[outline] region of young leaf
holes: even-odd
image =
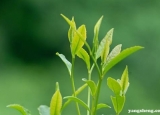
[[[84,42],[86,39],[86,29],[85,25],[81,25],[78,29],[77,31],[80,33],[82,38],[80,38],[80,36],[76,33],[75,32],[74,37],[71,44],[71,48],[72,54],[73,56],[77,54],[77,52],[81,49],[84,44]],[[82,39],[84,40],[81,40]]]
[[[84,90],[84,89],[89,85],[85,84],[83,85],[79,88],[76,90],[75,94],[76,96]],[[63,111],[63,110],[71,101],[69,98],[63,105],[61,111]],[[72,96],[73,96],[73,95],[72,94]]]
[[[101,64],[104,65],[102,64],[106,63],[107,57],[109,53],[110,48],[109,43],[108,41],[107,41],[104,47],[104,49],[101,55]]]
[[[38,108],[39,114],[42,115],[50,115],[50,108],[48,106],[44,105],[40,105]]]
[[[67,18],[67,17],[62,14],[61,15],[72,28],[76,27],[75,26],[74,23]]]
[[[63,98],[65,99],[69,99],[79,103],[80,104],[89,111],[90,111],[90,110],[86,103],[83,102],[83,101],[76,97],[71,96],[67,96]]]
[[[122,44],[118,44],[120,45],[115,46],[108,56],[107,58],[107,62],[105,63],[108,63],[121,52],[121,48]]]
[[[94,33],[93,46],[93,50],[96,51],[97,51],[99,43],[98,38],[99,30],[103,17],[103,15],[98,21],[95,26],[94,29]]]
[[[107,80],[107,84],[111,90],[116,94],[114,95],[120,95],[121,93],[121,87],[119,83],[114,79],[110,77],[108,77]]]
[[[59,54],[57,51],[56,55],[58,55],[62,60],[65,64],[66,65],[70,75],[71,77],[71,70],[72,64],[67,60],[63,54]]]
[[[143,48],[144,47],[138,46],[133,46],[135,47],[131,47],[124,50],[114,58],[105,66],[103,71],[103,75],[105,75],[105,73],[109,71],[112,67],[125,58],[135,52]]]
[[[73,25],[73,29],[70,25],[70,27],[68,31],[68,35],[69,41],[71,44],[74,36],[75,31],[73,30],[76,30],[76,25],[74,19],[73,17],[71,21]]]
[[[112,108],[110,106],[103,103],[101,103],[97,105],[97,110],[103,108]]]
[[[11,104],[6,107],[8,107],[13,108],[17,110],[23,115],[31,115],[29,110],[28,110],[22,106],[18,104]]]
[[[127,65],[125,69],[123,72],[120,82],[120,84],[122,88],[122,92],[125,96],[125,94],[128,88],[129,84],[128,70],[128,69]]]
[[[58,82],[56,85],[56,91],[52,97],[50,105],[50,115],[60,115],[62,103],[62,97],[60,92]]]
[[[114,107],[114,109],[117,115],[120,115],[118,114],[122,111],[125,101],[125,96],[121,96],[117,95],[116,97],[111,96],[112,103]]]
[[[104,55],[101,53],[105,51],[103,50],[108,50],[104,47],[107,45],[109,46],[112,42],[113,29],[111,29],[111,31],[110,29],[100,43],[100,45],[99,45],[97,50],[96,53],[96,59],[97,59],[102,55]]]
[[[84,60],[87,66],[87,69],[90,70],[90,58],[88,54],[85,50],[86,49],[81,48],[77,53],[77,56]]]
[[[92,80],[88,80],[84,78],[82,80],[87,83],[90,89],[91,89],[91,93],[93,97],[94,96],[96,92],[97,87],[94,81]]]

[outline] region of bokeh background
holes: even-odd
[[[114,32],[112,48],[118,44],[123,44],[123,49],[131,46],[138,45],[144,46],[146,48],[137,52],[115,66],[105,77],[103,84],[99,101],[106,103],[112,106],[110,96],[112,94],[106,85],[106,78],[109,76],[119,79],[126,65],[130,66],[129,67],[130,86],[126,96],[127,98],[122,115],[128,115],[128,109],[160,109],[160,91],[159,87],[160,81],[160,63],[159,59],[160,55],[159,51],[160,47],[159,43],[160,41],[160,4],[159,0],[124,0],[120,1],[112,0],[81,0],[77,1],[71,0],[11,0],[1,0],[0,3],[0,115],[21,115],[16,111],[6,107],[6,105],[16,103],[23,105],[31,111],[32,115],[38,115],[37,109],[41,104],[48,105],[55,89],[55,82],[59,81],[61,91],[63,96],[71,95],[71,85],[67,69],[63,63],[55,54],[57,52],[63,53],[70,61],[70,52],[67,34],[69,26],[60,15],[62,13],[71,19],[74,15],[77,25],[86,24],[87,30],[87,40],[91,45],[93,36],[93,28],[98,19],[103,15],[104,16],[100,32],[99,39],[102,39],[109,29],[114,28]],[[85,65],[78,57],[75,65],[76,87],[80,86],[84,83],[80,80],[87,77],[87,73]],[[75,104],[72,103],[64,110],[63,115],[76,115]],[[113,109],[102,109],[98,111],[97,115],[115,115]],[[79,96],[86,102],[86,98],[85,91]],[[81,110],[83,115],[87,113],[86,112],[82,106]],[[95,71],[92,78],[97,79],[97,74]],[[141,113],[145,115],[148,113]]]

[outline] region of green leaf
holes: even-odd
[[[62,14],[61,15],[72,28],[76,27],[75,26],[74,23],[67,18],[67,17]]]
[[[125,70],[123,72],[120,82],[121,88],[122,86],[122,92],[124,96],[129,86],[129,82],[128,71],[128,67],[126,66]]]
[[[125,101],[125,96],[121,96],[117,95],[116,97],[111,96],[112,103],[114,107],[114,109],[117,114],[118,115],[120,115],[118,114],[122,111]]]
[[[71,49],[73,57],[75,55],[76,55],[79,50],[83,47],[84,43],[84,42],[86,39],[86,29],[85,25],[81,25],[78,29],[79,30],[77,30],[80,35],[81,33],[81,39],[80,36],[76,33],[75,32],[74,37],[71,44]]]
[[[40,105],[38,108],[39,114],[42,115],[50,115],[50,108],[48,106],[44,105]]]
[[[103,15],[98,21],[95,26],[94,29],[94,33],[93,46],[93,50],[96,51],[97,51],[99,43],[98,37],[99,31],[100,26],[103,18]]]
[[[133,46],[135,47],[131,47],[124,50],[114,58],[105,66],[103,71],[103,75],[105,75],[105,73],[109,71],[112,67],[125,58],[135,52],[143,48],[144,47],[138,46]]]
[[[23,115],[31,115],[29,110],[28,110],[22,106],[18,104],[11,104],[6,107],[8,107],[13,108],[17,110]]]
[[[102,55],[104,54],[101,54],[106,52],[107,49],[108,51],[107,47],[109,46],[110,46],[110,45],[112,42],[113,29],[111,29],[111,31],[110,29],[100,43],[100,45],[98,47],[96,54],[96,59],[97,59]],[[107,44],[108,46],[106,47]]]
[[[105,45],[104,49],[101,55],[101,64],[104,65],[102,64],[106,63],[107,57],[109,53],[110,48],[108,40]]]
[[[97,105],[97,110],[103,108],[112,108],[108,105],[103,103],[101,103]]]
[[[84,78],[82,80],[88,84],[88,85],[91,90],[91,95],[94,96],[96,92],[97,87],[94,81],[92,80],[88,80]]]
[[[121,87],[119,83],[114,79],[110,77],[108,77],[107,80],[107,84],[111,90],[116,94],[114,95],[120,95],[121,93]]]
[[[56,55],[58,55],[62,60],[65,64],[66,65],[70,75],[71,77],[71,71],[72,65],[66,58],[63,54],[59,54],[57,51]]]
[[[76,25],[73,17],[72,20],[73,21],[71,21],[73,25],[73,29],[70,25],[70,27],[68,31],[68,35],[69,41],[71,44],[74,36],[75,31],[73,30],[76,30]]]
[[[81,48],[77,53],[77,56],[84,60],[87,66],[87,69],[90,70],[90,58],[88,54],[85,50],[86,49]]]
[[[62,104],[62,97],[59,89],[58,82],[56,84],[56,90],[52,97],[50,104],[50,115],[60,115]]]
[[[79,103],[80,104],[89,111],[90,111],[90,110],[86,103],[83,102],[83,101],[76,97],[71,96],[67,96],[63,98],[65,99],[69,99]]]
[[[82,91],[89,85],[85,84],[83,85],[79,88],[76,90],[75,94],[76,96],[82,92]],[[71,101],[69,98],[63,105],[61,111],[63,111],[63,110]],[[73,96],[73,95],[72,94],[72,96]]]
[[[108,63],[120,53],[121,51],[122,44],[118,44],[120,45],[115,46],[108,56],[107,58],[107,62],[105,63]]]

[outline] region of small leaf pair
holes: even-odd
[[[129,86],[128,70],[128,69],[127,65],[121,77],[121,80],[116,80],[110,77],[107,79],[107,84],[112,91],[114,92],[115,96],[116,97],[111,96],[112,103],[117,114],[118,115],[120,115],[118,114],[122,111],[125,101],[125,94]]]

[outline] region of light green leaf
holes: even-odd
[[[114,95],[120,95],[121,93],[121,87],[119,83],[114,79],[110,77],[108,77],[107,80],[107,84],[111,90],[116,94]]]
[[[58,84],[57,82],[56,85],[56,90],[52,97],[50,104],[50,115],[60,115],[62,104],[62,98],[59,88],[59,86],[57,86]]]
[[[23,115],[31,115],[29,110],[28,110],[22,106],[18,104],[11,104],[6,107],[8,107],[13,108],[17,110]]]
[[[103,71],[103,75],[105,75],[105,73],[109,71],[112,67],[125,58],[135,52],[143,48],[144,47],[138,46],[133,46],[135,47],[131,47],[124,50],[109,62],[105,67]]]
[[[106,51],[104,50],[108,50],[107,49],[106,45],[110,46],[110,45],[112,42],[113,29],[111,29],[111,31],[110,29],[100,43],[100,45],[98,47],[96,54],[96,59],[97,59],[102,55],[104,55],[102,53]]]
[[[106,63],[107,57],[109,53],[110,48],[108,40],[105,45],[104,49],[101,55],[101,64],[104,65],[102,64]]]
[[[79,88],[76,90],[75,94],[76,96],[82,92],[82,91],[89,85],[85,84],[83,85]],[[63,110],[71,101],[69,98],[63,105],[61,111],[63,111]],[[73,96],[73,95],[72,94],[72,96]]]
[[[115,46],[111,52],[109,54],[107,58],[107,62],[105,63],[108,63],[114,58],[121,52],[121,48],[122,44],[118,44],[120,45]]]
[[[111,96],[112,103],[114,107],[114,109],[117,114],[118,115],[120,115],[118,114],[122,111],[125,101],[125,96],[121,96],[117,95],[116,97]]]
[[[67,18],[67,17],[62,14],[61,15],[72,28],[76,27],[75,26],[74,23]]]
[[[40,105],[38,108],[39,114],[42,115],[50,115],[50,108],[48,106],[44,105]]]
[[[100,27],[103,17],[103,15],[98,21],[95,26],[94,29],[94,33],[93,46],[93,50],[96,51],[97,51],[99,43],[98,36]]]
[[[88,84],[88,85],[91,90],[91,95],[94,96],[96,92],[97,87],[94,81],[92,80],[88,80],[84,78],[82,80]]]
[[[89,111],[90,111],[90,110],[86,103],[83,102],[83,101],[76,97],[71,96],[67,96],[63,98],[65,99],[69,99],[79,103],[80,104]]]
[[[59,54],[57,51],[56,55],[58,55],[62,60],[65,64],[66,65],[70,75],[71,77],[71,71],[72,65],[66,58],[63,54]]]
[[[90,58],[88,54],[85,50],[86,49],[81,48],[77,53],[77,56],[84,60],[87,66],[87,69],[90,70]]]
[[[68,35],[69,41],[71,44],[74,36],[75,31],[73,30],[76,30],[76,25],[74,19],[73,17],[71,21],[73,25],[73,29],[70,25],[70,27],[68,31]]]
[[[108,105],[103,103],[101,103],[97,105],[97,110],[103,108],[112,108]]]
[[[81,25],[78,29],[79,30],[77,30],[80,35],[81,33],[81,39],[80,36],[76,33],[75,32],[74,37],[71,44],[71,49],[73,57],[75,55],[76,55],[79,50],[83,47],[84,43],[84,42],[86,39],[86,29],[85,25]]]
[[[121,88],[122,86],[122,92],[124,96],[128,88],[129,84],[128,70],[128,69],[127,65],[125,69],[123,72],[120,82]]]

